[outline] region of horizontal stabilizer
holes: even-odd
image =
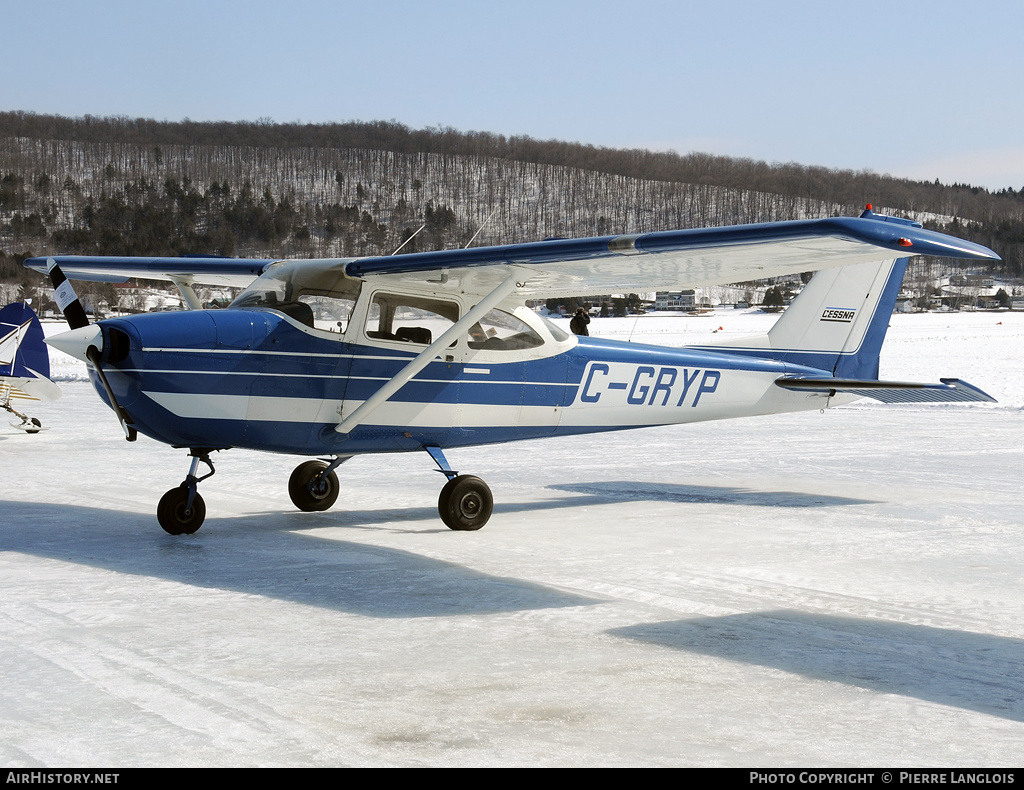
[[[976,387],[958,379],[940,379],[941,384],[930,384],[831,378],[782,378],[775,381],[778,386],[789,390],[829,394],[831,396],[842,393],[872,398],[885,403],[956,402],[997,402],[992,397]]]

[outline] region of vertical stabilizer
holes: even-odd
[[[26,303],[13,303],[0,309],[0,375],[29,378],[40,376],[49,379],[50,371],[48,351],[43,341],[44,335],[40,321],[34,311]]]
[[[792,362],[830,371],[838,378],[874,379],[878,377],[880,351],[907,265],[907,257],[875,263],[862,264],[817,272],[768,334],[771,348]]]

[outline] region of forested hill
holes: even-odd
[[[991,247],[1004,257],[996,272],[1007,279],[1024,277],[1024,189],[993,192],[969,185],[916,182],[877,174],[713,156],[610,149],[581,144],[444,129],[413,130],[394,122],[319,124],[161,122],[144,119],[47,116],[8,111],[0,114],[0,279],[19,280],[30,276],[19,265],[25,255],[46,253],[145,254],[205,253],[269,257],[389,254],[425,225],[402,252],[543,239],[855,214],[868,202]]]

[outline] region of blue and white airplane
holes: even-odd
[[[44,429],[39,419],[20,412],[12,404],[16,401],[51,401],[61,397],[60,387],[49,379],[50,374],[48,350],[44,344],[44,334],[37,316],[28,303],[11,303],[0,310],[0,407],[20,420],[10,424],[32,435]]]
[[[865,396],[888,402],[994,400],[956,378],[933,384],[878,381],[879,352],[909,254],[998,261],[985,247],[922,229],[917,223],[873,213],[869,207],[862,216],[542,242],[386,257],[320,260],[254,260],[215,258],[118,258],[63,256],[28,259],[26,266],[49,272],[72,331],[48,339],[52,345],[89,362],[92,383],[117,415],[129,441],[139,432],[191,454],[191,466],[183,484],[165,493],[157,508],[158,521],[170,534],[193,533],[204,522],[205,505],[196,485],[214,473],[210,452],[238,447],[318,457],[298,465],[289,482],[290,499],[303,511],[331,508],[339,494],[338,466],[356,454],[426,451],[448,479],[439,496],[439,515],[452,530],[479,530],[492,513],[492,494],[482,479],[454,471],[444,453],[459,447],[524,439],[825,408]],[[526,300],[585,294],[652,291],[727,283],[811,271],[818,272],[766,336],[677,349],[569,335],[527,307]],[[192,310],[88,321],[64,276],[123,281],[130,277],[173,281]],[[193,284],[242,286],[246,289],[224,310],[202,310]],[[210,471],[197,477],[200,462]]]

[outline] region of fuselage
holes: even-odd
[[[363,316],[351,316],[346,329],[333,332],[275,309],[259,308],[151,314],[103,320],[103,368],[120,405],[128,411],[140,432],[169,445],[211,448],[239,447],[306,455],[347,455],[412,450],[427,446],[447,448],[538,437],[691,422],[824,407],[828,399],[820,394],[789,392],[773,385],[783,375],[823,375],[822,371],[773,360],[701,349],[673,348],[569,336],[521,306],[507,313],[522,331],[504,338],[466,335],[431,362],[349,434],[338,433],[338,424],[424,349],[426,326],[395,334]],[[422,311],[412,322],[429,325],[431,316]],[[107,397],[94,371],[93,383],[103,399]]]

